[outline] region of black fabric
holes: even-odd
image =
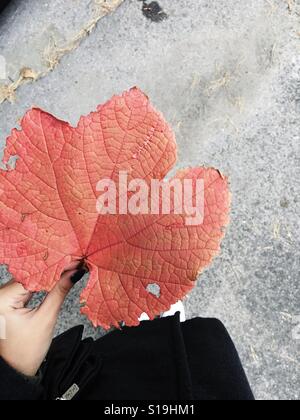
[[[42,399],[43,395],[43,387],[38,384],[33,382],[25,377],[21,375],[5,363],[5,361],[0,357],[0,400],[4,400],[8,401],[17,400],[21,401],[32,400],[32,401]]]
[[[2,361],[0,365],[0,399],[43,399],[51,400],[61,397],[75,383],[80,390],[73,399],[82,400],[167,400],[171,401],[192,400],[253,400],[253,396],[236,350],[224,326],[218,320],[197,318],[181,324],[178,314],[173,317],[165,318],[149,322],[143,322],[138,328],[128,328],[110,333],[96,342],[90,339],[82,340],[83,327],[76,327],[54,340],[42,370],[43,378],[43,394],[40,388],[28,383]]]
[[[3,9],[4,11],[4,9],[10,2],[10,0],[0,0],[0,13],[1,13]]]
[[[127,328],[122,331],[117,331],[103,338],[96,343],[96,347],[103,357],[103,365],[101,373],[91,385],[85,390],[81,396],[84,400],[88,399],[121,400],[192,400],[193,396],[190,377],[182,334],[178,314],[177,316],[143,323],[139,328]]]
[[[188,362],[192,378],[192,385],[194,392],[194,398],[198,400],[253,400],[253,395],[242,366],[239,356],[233,343],[226,329],[222,323],[215,319],[205,319],[197,318],[186,323],[183,328],[183,335],[188,357]]]

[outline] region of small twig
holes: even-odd
[[[228,86],[232,78],[231,74],[229,72],[225,72],[224,74],[217,79],[210,82],[206,89],[205,88],[205,93],[209,96],[219,90]]]
[[[279,240],[281,236],[281,226],[279,221],[275,222],[275,223],[273,227],[273,235],[274,239]]]
[[[292,13],[295,5],[295,0],[286,0],[289,12]]]
[[[251,353],[254,361],[257,362],[259,361],[259,358],[253,346],[250,346],[251,350]]]

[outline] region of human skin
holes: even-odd
[[[33,295],[29,292],[20,284],[14,281],[9,282],[0,289],[0,315],[3,321],[5,328],[5,339],[0,339],[0,357],[13,368],[19,372],[27,376],[35,376],[44,360],[47,354],[51,344],[58,316],[61,308],[69,292],[72,288],[74,284],[74,276],[78,271],[78,261],[67,268],[67,270],[62,274],[61,279],[39,307],[33,309],[26,307]]]

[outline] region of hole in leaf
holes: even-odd
[[[160,286],[158,284],[154,283],[150,284],[149,284],[146,289],[147,291],[148,292],[157,297],[158,299],[160,296]]]
[[[19,158],[16,154],[15,156],[11,156],[8,161],[6,165],[7,170],[14,170],[16,169],[16,165],[17,161]]]

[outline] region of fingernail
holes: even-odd
[[[70,279],[73,284],[75,284],[81,280],[87,272],[85,269],[81,269],[76,272],[76,273],[72,275],[71,279]]]

